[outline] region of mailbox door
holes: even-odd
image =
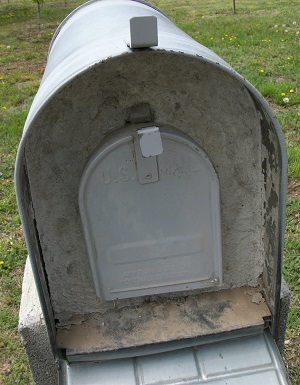
[[[147,126],[136,130],[124,129],[114,134],[102,144],[88,163],[82,175],[79,197],[81,215],[91,267],[98,296],[107,300],[111,300],[210,287],[220,287],[222,283],[222,268],[219,181],[211,161],[201,147],[189,138],[176,130]]]
[[[161,353],[151,354],[151,348],[141,356],[135,357],[118,358],[99,362],[63,363],[60,374],[60,385],[121,385],[171,385],[187,383],[195,385],[199,384],[218,385],[289,385],[282,359],[269,331],[259,335],[243,337],[204,345],[185,348]]]

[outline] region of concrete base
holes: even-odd
[[[278,332],[277,334],[276,343],[281,354],[282,354],[284,347],[285,335],[288,317],[288,315],[290,304],[290,298],[291,294],[289,289],[285,281],[282,276],[281,290],[280,295],[280,303]]]
[[[46,326],[44,320],[37,291],[29,258],[27,258],[24,274],[22,289],[22,293],[19,316],[19,330],[29,363],[30,369],[32,373],[35,385],[58,385],[58,374],[57,365],[52,354],[51,348]]]

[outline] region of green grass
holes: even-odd
[[[175,23],[200,43],[212,49],[234,67],[239,73],[245,77],[267,98],[277,115],[283,129],[287,144],[289,163],[289,190],[284,263],[283,272],[292,293],[291,306],[288,323],[286,351],[285,355],[287,367],[293,385],[300,385],[299,337],[300,333],[300,226],[299,218],[300,206],[300,69],[300,17],[298,0],[271,0],[267,1],[241,0],[236,1],[237,14],[233,14],[232,0],[171,0],[155,0],[155,4],[168,14]],[[0,210],[0,384],[7,385],[15,384],[30,385],[32,382],[26,359],[17,331],[18,308],[21,292],[22,272],[26,257],[26,251],[15,201],[13,180],[14,162],[17,148],[26,116],[35,94],[45,66],[48,48],[51,38],[60,21],[81,2],[55,3],[51,0],[42,5],[41,24],[41,33],[37,29],[36,5],[28,0],[17,2],[11,0],[7,3],[0,2]]]
[[[299,385],[300,381],[299,339],[300,333],[300,280],[300,227],[299,223],[300,215],[300,194],[294,197],[295,190],[291,189],[290,188],[291,194],[288,198],[287,205],[287,219],[286,228],[285,251],[285,255],[283,269],[284,276],[292,293],[291,298],[291,304],[289,314],[287,329],[287,340],[285,354],[288,364],[287,366],[294,385]],[[300,183],[298,181],[298,187],[295,191],[299,190]]]

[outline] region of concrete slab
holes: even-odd
[[[35,385],[58,385],[58,374],[57,365],[53,356],[47,331],[39,299],[29,258],[27,258],[24,274],[22,288],[22,293],[19,316],[19,324],[18,328],[20,333],[23,345],[25,349],[29,364],[33,377]]]

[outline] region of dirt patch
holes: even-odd
[[[281,106],[275,103],[268,99],[268,102],[270,106],[276,115],[281,112],[284,111],[284,107]]]
[[[208,293],[204,293],[186,297],[179,300],[175,299],[162,302],[147,303],[137,307],[110,310],[103,314],[93,313],[82,317],[82,322],[75,322],[71,319],[68,323],[59,326],[57,332],[57,343],[60,348],[66,348],[69,354],[79,354],[115,351],[125,348],[133,348],[167,342],[189,340],[196,338],[213,338],[217,335],[221,336],[238,330],[265,327],[263,319],[269,317],[270,313],[265,303],[255,304],[251,300],[258,291],[256,288],[244,287]]]
[[[288,195],[295,197],[296,197],[300,196],[300,180],[291,180],[293,181],[289,181],[288,186]]]
[[[0,369],[0,374],[4,374],[6,375],[10,373],[10,365],[6,363],[4,363],[4,364]]]
[[[300,336],[295,338],[291,339],[285,341],[284,353],[283,355],[285,364],[288,371],[293,376],[297,374],[297,362],[299,362],[299,360],[300,354],[299,356],[300,348]]]

